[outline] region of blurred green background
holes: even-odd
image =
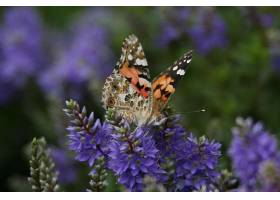
[[[98,117],[102,118],[104,113],[100,103],[102,85],[106,76],[110,74],[121,52],[121,44],[125,37],[132,33],[137,35],[143,46],[149,64],[152,78],[164,70],[188,50],[194,49],[193,59],[185,77],[180,83],[177,90],[170,103],[178,113],[182,114],[184,127],[196,135],[204,135],[221,143],[223,154],[221,168],[226,167],[230,169],[230,162],[226,154],[231,138],[231,130],[237,116],[250,117],[257,121],[262,121],[268,129],[280,139],[280,45],[280,9],[276,7],[100,7],[96,8],[76,7],[55,7],[9,8],[1,7],[0,12],[0,96],[3,96],[0,106],[0,191],[23,191],[30,190],[25,180],[29,173],[28,162],[28,145],[33,137],[45,136],[52,148],[63,150],[69,159],[63,167],[74,169],[71,175],[73,179],[66,181],[64,187],[68,190],[83,190],[87,184],[87,165],[71,161],[74,157],[67,150],[65,127],[65,121],[62,111],[65,99],[74,98],[81,104],[94,111]],[[26,56],[34,66],[30,73],[26,73],[27,66],[17,64],[22,62]],[[14,39],[10,41],[10,36],[18,34],[22,34],[22,44]],[[14,68],[8,80],[6,71],[8,67]],[[204,108],[208,111],[201,113],[187,113]],[[26,80],[15,85],[15,80],[22,77]],[[38,62],[34,60],[35,56],[41,57]],[[28,55],[33,47],[35,53]],[[83,75],[78,74],[85,69]]]

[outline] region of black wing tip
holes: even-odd
[[[186,53],[185,53],[183,57],[192,57],[192,55],[194,51],[192,48],[191,50],[190,50]]]
[[[191,50],[189,51],[182,56],[181,58],[174,62],[173,66],[176,66],[177,64],[178,68],[184,68],[191,62],[192,58],[192,56],[193,50]]]

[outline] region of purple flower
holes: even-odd
[[[263,163],[267,161],[279,161],[279,153],[277,149],[277,142],[276,138],[264,129],[263,125],[259,122],[254,124],[251,118],[246,118],[248,119],[237,118],[236,122],[238,126],[232,129],[233,137],[229,150],[229,154],[232,160],[233,164],[233,169],[236,175],[240,178],[243,189],[247,191],[254,191],[260,189],[257,185],[260,168]]]
[[[224,48],[227,42],[226,33],[226,26],[223,20],[217,13],[212,10],[208,10],[207,8],[200,8],[196,14],[194,18],[193,24],[190,28],[186,28],[186,30],[199,53],[203,54],[207,54],[213,49],[220,48]]]
[[[155,131],[154,135],[158,149],[160,149],[162,163],[164,163],[166,159],[169,160],[173,160],[175,168],[175,174],[173,174],[174,179],[173,181],[175,190],[182,191],[194,191],[199,190],[205,187],[207,191],[213,190],[215,189],[214,185],[216,182],[219,175],[216,168],[218,163],[218,160],[221,154],[220,149],[221,145],[213,141],[209,141],[204,137],[197,139],[191,134],[187,133],[185,129],[178,123],[180,116],[176,114],[171,120],[166,122],[165,127],[159,132]]]
[[[159,181],[165,181],[166,179],[165,172],[160,166],[158,162],[159,156],[159,151],[156,147],[152,136],[148,135],[148,131],[143,128],[138,128],[134,132],[130,132],[129,129],[120,134],[114,136],[114,140],[110,144],[109,162],[108,163],[109,167],[113,170],[118,177],[118,182],[124,186],[131,191],[143,191],[143,179],[145,175],[156,178]]]
[[[161,161],[163,162],[168,158],[175,158],[175,149],[178,143],[180,143],[184,141],[184,136],[185,138],[186,133],[185,129],[178,123],[182,116],[178,115],[174,115],[171,119],[171,115],[168,119],[168,120],[164,125],[158,132],[158,130],[154,131],[154,134],[153,134],[156,146],[160,151],[161,156],[160,157]]]
[[[169,8],[160,10],[163,15],[161,25],[161,32],[157,39],[158,45],[164,47],[175,41],[184,39],[185,37],[189,37],[194,45],[198,52],[202,54],[208,54],[211,50],[219,48],[224,48],[227,43],[226,29],[226,25],[224,21],[218,13],[213,9],[204,7],[190,10],[189,8],[185,7],[178,8]]]
[[[0,99],[6,100],[9,99],[9,95],[12,95],[18,88],[22,88],[26,82],[28,78],[34,75],[42,66],[43,53],[42,52],[43,49],[42,42],[43,37],[41,23],[40,19],[35,10],[29,7],[14,7],[16,8],[11,8],[5,12],[3,25],[0,31],[0,48],[1,54],[0,69],[0,94],[5,97],[0,97]],[[7,84],[10,87],[6,88]]]
[[[76,180],[77,176],[74,166],[74,164],[70,157],[65,150],[53,147],[52,149],[51,147],[51,155],[54,161],[59,174],[58,178],[60,183],[72,183]]]
[[[99,17],[95,12],[91,12],[91,15],[87,14],[83,16],[71,27],[72,35],[71,41],[68,46],[65,47],[59,57],[53,64],[53,66],[46,70],[42,75],[39,80],[43,90],[49,93],[62,96],[66,96],[74,98],[81,98],[86,93],[81,91],[88,88],[89,84],[94,85],[99,84],[98,81],[102,80],[110,73],[114,66],[113,57],[114,57],[109,45],[108,33],[105,27],[98,23]],[[90,82],[94,80],[94,83]]]
[[[90,167],[91,166],[92,166],[97,159],[101,156],[105,156],[108,151],[108,144],[110,140],[111,128],[110,124],[105,123],[101,124],[98,118],[90,129],[90,133],[84,130],[78,132],[74,131],[75,127],[70,126],[67,128],[70,133],[68,136],[69,138],[69,149],[75,151],[76,155],[75,159],[76,158],[79,161],[87,161]]]
[[[215,184],[219,175],[216,167],[218,163],[218,160],[221,155],[220,149],[221,145],[213,141],[210,141],[204,137],[195,138],[191,133],[184,142],[182,142],[176,146],[176,166],[175,179],[177,183],[177,189],[180,191],[188,191],[201,190],[204,186],[207,191],[211,191],[215,189]]]
[[[156,10],[161,12],[162,16],[160,17],[162,18],[160,26],[161,26],[161,32],[157,39],[157,41],[158,45],[164,47],[168,45],[172,42],[178,40],[183,35],[185,31],[185,26],[186,28],[189,19],[190,13],[190,11],[188,7],[180,7],[171,9],[166,8],[162,9],[161,8]]]
[[[118,183],[123,184],[129,191],[143,191],[144,185],[143,177],[151,177],[155,179],[157,183],[169,186],[168,191],[194,191],[204,189],[208,191],[214,190],[219,174],[216,169],[220,155],[220,144],[213,141],[209,141],[204,137],[196,138],[191,134],[187,134],[183,127],[178,124],[179,115],[170,116],[161,125],[157,126],[146,125],[139,127],[135,127],[135,124],[128,123],[125,119],[114,121],[114,114],[109,110],[106,115],[107,121],[113,123],[110,125],[104,122],[103,126],[99,120],[93,121],[93,113],[88,118],[84,107],[82,111],[76,101],[71,100],[66,102],[67,107],[64,111],[70,119],[70,126],[66,129],[69,131],[70,149],[75,151],[77,160],[82,161],[88,161],[91,167],[98,158],[104,158],[105,168],[110,169],[114,172],[118,179]],[[172,165],[166,166],[171,162]]]
[[[66,128],[69,132],[68,136],[69,140],[69,149],[75,151],[76,155],[75,158],[79,161],[88,161],[89,166],[93,166],[96,160],[102,156],[107,156],[108,152],[108,144],[111,140],[112,130],[112,126],[107,123],[101,123],[99,119],[95,120],[93,112],[87,117],[87,112],[85,107],[81,110],[77,102],[71,100],[66,102],[67,108],[63,110],[67,116],[71,118],[70,125]]]

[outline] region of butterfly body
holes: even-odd
[[[143,48],[138,39],[135,35],[130,35],[123,43],[121,56],[112,73],[106,80],[103,88],[102,101],[104,109],[113,108],[117,117],[125,118],[127,120],[134,123],[138,126],[160,122],[163,117],[162,111],[165,107],[170,97],[175,91],[178,80],[184,76],[186,67],[191,60],[192,52],[189,52],[176,62],[164,72],[159,75],[152,82],[150,79],[150,75],[147,61],[144,54]]]

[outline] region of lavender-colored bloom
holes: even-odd
[[[177,7],[179,8],[167,9],[169,8],[160,9],[158,7],[157,11],[160,11],[162,15],[162,18],[160,26],[161,26],[161,32],[157,39],[157,44],[160,46],[164,47],[168,45],[172,42],[178,40],[185,32],[185,28],[187,25],[189,19],[190,11],[188,7]]]
[[[110,135],[112,130],[110,125],[106,123],[101,124],[99,119],[97,119],[94,124],[90,129],[89,132],[85,130],[81,131],[74,131],[76,127],[70,126],[66,129],[71,133],[68,135],[69,139],[69,149],[75,151],[76,155],[77,156],[75,158],[79,161],[87,161],[90,167],[91,166],[92,166],[97,159],[102,156],[106,156],[108,152],[108,144],[110,140]]]
[[[161,156],[160,157],[161,161],[163,162],[168,158],[175,158],[175,149],[179,141],[179,143],[184,142],[184,138],[186,134],[186,130],[179,124],[179,120],[181,119],[181,115],[175,115],[172,117],[170,116],[167,121],[162,128],[158,131],[154,131],[154,138],[156,145],[156,146],[160,151]]]
[[[143,178],[148,176],[154,178],[158,183],[170,186],[169,191],[194,191],[203,189],[209,191],[214,190],[219,174],[216,169],[217,163],[220,156],[220,144],[213,141],[209,141],[204,137],[196,138],[191,134],[187,134],[181,125],[178,125],[179,115],[170,115],[161,125],[157,126],[146,125],[139,127],[129,123],[124,119],[118,119],[118,123],[114,123],[114,115],[109,110],[106,116],[107,121],[113,124],[104,123],[103,126],[98,119],[94,121],[93,112],[88,118],[86,108],[81,109],[76,101],[71,100],[66,102],[67,108],[63,110],[70,119],[70,126],[66,129],[70,132],[69,137],[69,145],[70,149],[75,151],[77,160],[82,161],[88,161],[91,167],[98,158],[104,159],[104,165],[106,169],[111,169],[118,178],[118,182],[126,187],[129,191],[143,191],[144,184]],[[167,166],[171,161],[173,169]],[[92,171],[95,175],[97,171]]]
[[[108,70],[112,68],[113,66],[112,62],[110,62],[113,56],[108,48],[107,37],[106,32],[103,27],[88,25],[83,26],[85,27],[79,27],[79,31],[76,32],[73,41],[73,46],[68,50],[63,58],[57,63],[58,71],[59,76],[64,80],[74,84],[79,84],[88,81],[93,75],[97,78],[103,77],[109,73]],[[92,74],[94,70],[96,74]]]
[[[64,184],[72,183],[76,180],[77,176],[74,166],[74,164],[72,160],[65,150],[58,148],[53,147],[52,149],[51,147],[51,155],[55,163],[57,169],[59,173],[58,178],[60,183],[66,183]]]
[[[161,46],[166,46],[175,41],[181,39],[185,37],[189,37],[194,45],[197,51],[202,54],[208,54],[212,50],[218,48],[223,48],[227,45],[226,29],[226,25],[224,21],[221,17],[216,11],[211,8],[206,8],[204,7],[196,9],[191,10],[185,6],[181,8],[168,8],[162,11],[163,17],[161,24],[161,30],[160,34],[157,39],[158,45]]]
[[[152,136],[146,134],[148,130],[143,129],[138,127],[133,133],[129,132],[129,129],[123,133],[118,135],[115,135],[114,139],[110,144],[109,162],[108,163],[109,167],[113,170],[118,177],[118,182],[124,186],[131,191],[143,191],[143,179],[145,175],[156,178],[159,181],[166,181],[165,171],[160,168],[158,161],[159,151],[156,147]]]
[[[9,98],[8,95],[12,95],[13,91],[15,92],[17,89],[23,87],[27,79],[31,76],[41,68],[43,63],[42,62],[42,30],[41,23],[40,19],[35,10],[29,7],[16,7],[10,9],[5,12],[4,17],[4,21],[0,31],[0,48],[1,54],[0,69],[0,94],[5,96],[0,98],[6,100]],[[6,89],[6,85],[10,85],[8,89]],[[11,91],[7,93],[7,91]]]
[[[99,15],[95,15],[92,11],[92,15],[86,14],[71,27],[73,36],[71,41],[67,47],[63,49],[61,56],[54,62],[52,67],[46,70],[42,75],[39,80],[43,90],[52,94],[71,97],[74,98],[80,98],[84,94],[81,89],[85,90],[92,80],[98,81],[99,80],[103,80],[111,71],[114,65],[113,58],[114,57],[109,45],[108,33],[105,27],[99,24],[98,19]]]
[[[216,48],[224,48],[227,42],[226,33],[226,27],[225,23],[221,17],[215,12],[213,10],[209,10],[205,8],[200,8],[202,9],[199,9],[194,18],[193,24],[191,27],[187,27],[186,30],[199,53],[203,54],[207,54],[212,50]]]
[[[261,189],[257,187],[257,180],[259,175],[260,167],[264,162],[269,161],[274,161],[279,160],[279,153],[277,149],[277,141],[275,137],[270,134],[266,131],[261,123],[253,123],[252,119],[248,118],[247,119],[237,118],[237,125],[239,126],[232,129],[233,137],[229,150],[229,154],[232,160],[233,164],[233,169],[236,175],[240,178],[243,189],[247,191],[253,191]]]
[[[198,139],[194,137],[191,133],[187,133],[185,129],[178,123],[180,119],[180,115],[176,115],[173,117],[168,119],[165,125],[161,131],[157,131],[153,134],[158,148],[161,154],[161,162],[165,163],[166,159],[169,160],[173,160],[175,169],[175,174],[172,175],[174,180],[173,181],[174,189],[180,191],[195,191],[200,190],[203,188],[208,191],[211,191],[215,189],[214,185],[216,182],[219,175],[216,168],[218,163],[218,160],[221,154],[220,149],[221,145],[216,142],[207,140],[204,136]]]
[[[112,126],[107,123],[101,123],[99,119],[94,120],[94,115],[93,111],[88,117],[87,112],[85,106],[81,109],[76,101],[71,100],[66,102],[67,107],[64,111],[66,115],[70,118],[70,123],[67,129],[69,133],[68,137],[69,139],[69,148],[77,153],[75,158],[79,161],[87,161],[90,167],[92,166],[96,160],[102,156],[107,156],[108,152],[108,143],[110,142],[112,133]]]
[[[206,191],[211,191],[215,189],[215,184],[219,175],[219,174],[216,168],[218,160],[221,155],[220,149],[221,145],[213,141],[210,141],[204,137],[196,138],[191,134],[189,135],[185,141],[177,144],[176,149],[176,171],[175,178],[177,185],[177,189],[180,191],[189,191],[200,190],[204,187]]]

